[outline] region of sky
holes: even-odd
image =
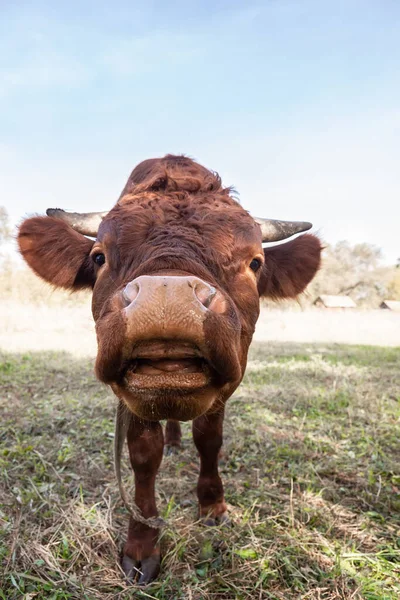
[[[170,153],[185,153],[221,174],[224,184],[234,186],[244,207],[256,216],[313,222],[315,230],[329,244],[347,238],[351,243],[370,242],[382,248],[386,263],[394,263],[400,255],[400,3],[396,0],[274,0],[239,2],[235,0],[129,1],[71,1],[62,3],[45,0],[11,2],[0,0],[0,204],[5,206],[13,223],[53,206],[79,211],[106,210],[115,203],[131,170],[141,160]]]

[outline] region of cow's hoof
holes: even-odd
[[[164,447],[164,456],[168,457],[169,456],[173,456],[179,454],[181,450],[181,447],[176,445],[170,445],[166,444]]]
[[[229,517],[227,512],[225,512],[220,515],[213,517],[209,515],[203,516],[200,519],[202,524],[205,526],[209,527],[213,527],[222,525],[227,526],[231,526],[232,522]]]
[[[160,571],[160,564],[161,560],[159,555],[154,555],[140,561],[134,560],[128,556],[124,555],[121,562],[121,566],[124,572],[126,578],[129,583],[136,583],[143,586],[148,584],[155,579],[156,579]]]

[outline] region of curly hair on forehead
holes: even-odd
[[[146,160],[137,165],[131,174],[125,187],[120,196],[119,201],[127,194],[131,194],[135,195],[141,193],[163,191],[164,193],[180,191],[185,191],[191,193],[217,191],[225,191],[229,193],[229,188],[223,190],[221,179],[218,174],[205,168],[187,156],[181,155],[171,155],[169,154],[162,158],[152,159]]]

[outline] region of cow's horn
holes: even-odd
[[[46,210],[47,216],[60,219],[69,224],[73,229],[82,234],[87,236],[96,237],[97,235],[98,229],[102,220],[108,213],[106,212],[78,213],[70,212],[66,212],[62,209],[54,209],[50,208]]]
[[[58,218],[69,224],[73,229],[82,234],[87,236],[96,237],[101,221],[108,213],[104,212],[80,213],[66,212],[62,209],[53,209],[49,208],[46,212],[47,216]],[[280,241],[299,233],[309,230],[313,225],[308,222],[284,221],[269,219],[255,218],[255,221],[259,224],[261,229],[263,242],[271,242]]]
[[[262,234],[262,242],[274,242],[283,240],[295,234],[307,231],[312,227],[312,223],[307,222],[287,221],[274,220],[272,219],[255,218],[255,220],[260,226]]]

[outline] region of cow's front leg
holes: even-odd
[[[205,525],[215,525],[228,520],[227,513],[227,507],[224,498],[224,494],[222,482],[218,472],[218,459],[223,439],[223,423],[224,415],[223,410],[217,413],[207,414],[197,418],[193,422],[193,438],[200,455],[200,473],[197,486],[197,492],[199,503],[199,515]]]
[[[165,447],[164,452],[166,456],[170,455],[175,454],[180,450],[181,446],[181,438],[182,436],[181,431],[181,427],[179,421],[171,420],[167,420],[165,431]]]
[[[134,472],[135,484],[135,503],[141,511],[144,518],[155,517],[158,513],[155,500],[155,480],[163,455],[163,434],[161,425],[157,422],[143,421],[132,415],[127,437],[130,460]],[[138,578],[139,584],[146,584],[156,578],[160,569],[160,549],[158,543],[158,529],[152,528],[137,521],[130,517],[128,537],[124,547],[124,553],[121,565],[128,579],[133,582]]]

